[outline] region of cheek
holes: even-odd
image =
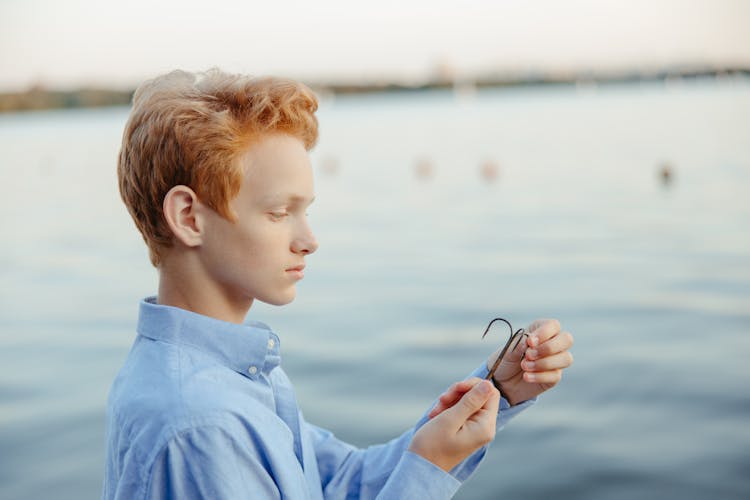
[[[267,262],[271,259],[286,258],[281,252],[289,249],[289,238],[291,226],[284,222],[271,222],[265,214],[245,212],[240,219],[233,223],[223,219],[213,220],[207,235],[210,239],[209,244],[229,257],[243,259],[247,262],[248,258]]]
[[[270,227],[265,227],[261,228],[256,228],[255,231],[243,233],[241,243],[236,247],[242,249],[243,255],[259,265],[279,263],[286,259],[286,252],[289,247],[287,235],[284,228]]]
[[[207,234],[206,244],[210,258],[218,268],[225,268],[227,274],[231,274],[245,269],[254,267],[253,263],[260,258],[260,244],[261,240],[245,227],[226,222],[218,224],[212,228],[211,232]]]

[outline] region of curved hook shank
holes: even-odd
[[[507,324],[510,329],[511,334],[501,351],[498,357],[485,378],[490,380],[502,361],[514,339],[517,339],[515,344],[511,350],[515,350],[520,343],[524,336],[527,336],[525,329],[521,328],[514,333],[513,332],[512,325],[506,320],[502,318],[495,318],[490,322],[482,336],[483,339],[489,331],[493,323],[497,321],[501,321]]]
[[[508,321],[503,318],[497,318],[494,319],[490,322],[482,335],[483,339],[487,334],[492,326],[496,321],[501,321],[508,325],[509,328],[512,336],[513,331],[512,326]]]

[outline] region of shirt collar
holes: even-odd
[[[280,364],[279,339],[266,324],[255,321],[250,321],[244,324],[234,324],[175,307],[157,304],[156,297],[148,297],[140,302],[139,317],[137,330],[139,334],[145,337],[174,344],[188,345],[209,355],[226,366],[248,378],[255,379],[262,373],[267,373]]]

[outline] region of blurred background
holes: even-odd
[[[0,0],[0,285],[0,499],[80,499],[100,496],[104,453],[104,410],[107,391],[133,340],[139,299],[156,292],[156,275],[140,237],[119,198],[115,178],[116,157],[132,91],[140,81],[175,68],[198,70],[216,66],[229,71],[299,77],[321,96],[319,144],[312,153],[318,196],[310,215],[322,247],[310,260],[295,303],[281,308],[255,304],[249,316],[269,323],[281,337],[284,361],[307,419],[362,447],[384,441],[408,428],[447,385],[471,372],[505,339],[505,331],[481,342],[480,335],[489,320],[500,315],[520,327],[539,317],[555,317],[576,336],[575,361],[561,384],[499,434],[480,470],[458,493],[460,499],[747,498],[750,493],[750,362],[750,201],[750,3],[742,1],[380,1],[376,5],[334,0],[262,2]]]

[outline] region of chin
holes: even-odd
[[[291,293],[277,296],[267,297],[258,297],[258,300],[267,304],[277,306],[282,306],[293,302],[296,297],[296,293],[293,289]]]

